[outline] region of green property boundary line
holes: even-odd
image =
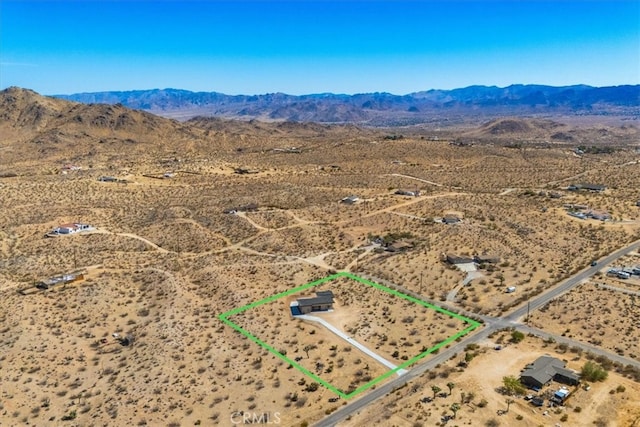
[[[427,302],[418,299],[382,285],[347,272],[340,272],[335,274],[316,280],[289,290],[223,313],[218,316],[220,320],[265,349],[311,378],[344,399],[349,399],[370,388],[393,375],[398,371],[406,368],[414,364],[428,355],[469,333],[479,327],[481,323]],[[381,375],[362,385],[350,393],[346,393],[326,381],[269,345],[229,319],[230,317],[251,309],[336,279],[345,277],[425,307],[462,321],[469,326],[425,351],[410,359],[393,369]]]

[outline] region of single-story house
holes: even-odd
[[[351,195],[340,200],[341,203],[348,204],[354,204],[359,201],[359,197],[354,195]]]
[[[387,246],[386,245],[385,251],[392,252],[401,252],[414,248],[414,243],[409,241],[404,240],[400,240],[392,243]]]
[[[242,206],[234,207],[226,209],[223,212],[226,214],[234,214],[238,212],[250,212],[257,211],[259,206],[255,203],[249,203],[249,204]]]
[[[461,219],[458,217],[454,215],[447,215],[442,218],[442,223],[447,224],[455,224],[461,222]]]
[[[572,211],[568,212],[568,215],[581,219],[585,219],[587,218],[586,214],[585,214],[581,212],[577,212]]]
[[[320,291],[316,292],[316,297],[300,298],[290,303],[291,315],[301,315],[319,311],[327,311],[333,309],[334,296],[331,290],[324,291]]]
[[[455,255],[447,254],[445,257],[446,262],[456,265],[457,264],[464,264],[473,263],[475,259],[468,257],[464,257]]]
[[[565,204],[563,205],[564,209],[569,210],[583,210],[588,209],[588,206],[587,205],[577,204],[572,204],[568,203],[570,204]]]
[[[525,385],[531,387],[541,388],[552,380],[571,385],[575,385],[579,383],[580,378],[578,374],[569,369],[565,368],[566,364],[562,360],[549,356],[541,356],[532,363],[526,366],[520,377],[521,382]]]
[[[475,255],[474,257],[474,261],[479,264],[497,264],[499,263],[501,259],[497,256],[493,256],[484,254],[485,255]]]
[[[47,232],[46,236],[51,237],[62,235],[67,235],[87,231],[93,230],[92,226],[88,224],[78,223],[69,223],[60,225],[48,233]]]
[[[394,194],[399,195],[414,197],[418,197],[420,195],[420,191],[418,190],[413,191],[405,190],[398,189]]]
[[[77,273],[61,275],[52,277],[36,283],[35,287],[39,289],[44,290],[59,284],[65,284],[70,283],[84,279],[84,273],[78,271]]]
[[[593,219],[602,221],[609,220],[611,219],[611,215],[608,212],[604,211],[591,210],[587,212],[586,211],[586,216]]]
[[[567,189],[571,191],[586,190],[596,192],[601,192],[605,190],[606,190],[606,186],[597,184],[583,183],[579,184],[574,184],[570,185]]]

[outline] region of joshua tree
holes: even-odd
[[[304,350],[308,359],[309,357],[309,351],[314,349],[318,347],[317,346],[312,344],[308,345],[307,345],[303,348],[303,352]]]
[[[455,385],[453,382],[449,382],[446,384],[449,390],[449,395],[453,394],[452,393],[452,389],[456,386]]]
[[[457,403],[453,403],[450,407],[450,409],[453,413],[453,417],[455,420],[457,412],[460,408],[460,405]]]
[[[510,407],[510,405],[516,401],[510,398],[507,398],[505,401],[507,405],[507,409],[506,411],[508,414]]]
[[[441,391],[441,388],[436,385],[433,385],[431,388],[434,394],[433,398],[435,399],[437,394]]]

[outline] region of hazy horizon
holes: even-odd
[[[233,95],[280,93],[299,95],[329,93],[349,94],[383,92],[401,95],[433,89],[447,90],[477,85],[505,87],[515,84],[615,86],[640,84],[640,1],[463,1],[305,1],[167,1],[59,2],[3,0],[0,4],[0,88],[18,85],[47,95],[111,91],[150,90],[144,88],[175,88],[198,92],[217,92]]]
[[[326,92],[310,93],[292,94],[284,92],[243,93],[238,93],[230,94],[215,90],[207,91],[193,91],[177,87],[156,88],[142,88],[127,90],[120,90],[116,89],[112,90],[86,92],[41,94],[47,96],[62,96],[101,93],[136,92],[163,91],[185,91],[193,93],[217,93],[230,96],[256,96],[280,94],[290,96],[319,96],[323,95],[352,96],[377,93],[395,96],[407,96],[412,94],[433,91],[446,91],[464,89],[475,87],[480,87],[504,89],[513,86],[533,86],[564,87],[587,86],[594,88],[614,87],[625,86],[639,86],[640,84],[625,84],[606,86],[596,86],[586,85],[579,83],[564,86],[540,85],[536,83],[514,83],[506,86],[486,85],[472,85],[449,89],[433,88],[417,90],[406,93],[394,93],[386,91],[368,92],[360,92],[351,94],[339,92]],[[23,88],[27,90],[32,88]]]

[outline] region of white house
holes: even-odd
[[[80,223],[69,223],[63,224],[58,226],[48,233],[47,232],[46,236],[51,237],[62,235],[68,235],[88,231],[94,230],[95,228],[88,224]]]

